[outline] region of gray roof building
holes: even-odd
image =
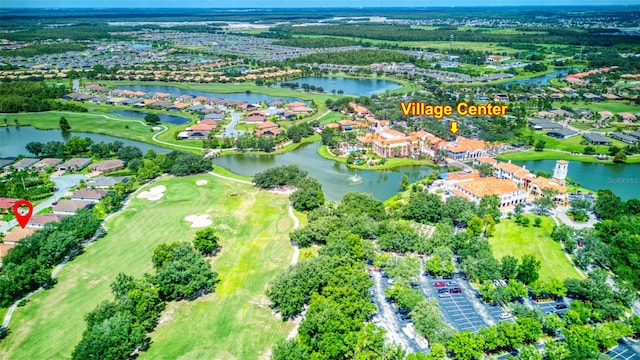
[[[583,134],[583,136],[586,140],[592,144],[599,145],[608,145],[612,143],[612,141],[601,134],[591,132],[593,133],[587,133]]]

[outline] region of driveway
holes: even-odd
[[[233,111],[231,111],[231,121],[226,127],[224,132],[222,133],[223,137],[228,137],[237,138],[237,137],[246,133],[246,131],[236,130],[235,127],[239,122],[240,120],[240,114]]]
[[[597,220],[595,216],[592,212],[589,212],[589,220],[585,222],[576,222],[571,219],[566,213],[569,209],[568,207],[558,207],[554,212],[559,219],[565,224],[573,228],[578,229],[593,228]]]
[[[52,196],[34,207],[33,214],[35,214],[44,209],[52,206],[52,203],[57,201],[73,188],[79,184],[81,180],[87,180],[88,176],[81,174],[75,174],[71,175],[66,175],[49,178],[55,185],[57,190]],[[5,233],[18,224],[16,220],[14,219],[1,226],[0,227],[0,231]]]

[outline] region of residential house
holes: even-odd
[[[91,163],[92,159],[88,158],[72,158],[63,163],[59,165],[58,164],[57,170],[68,170],[77,171],[82,169],[87,166]]]
[[[97,202],[101,200],[108,192],[108,190],[96,189],[85,188],[74,191],[71,196],[71,200],[82,201],[86,201]]]
[[[636,116],[634,114],[627,112],[621,112],[617,114],[623,121],[624,122],[628,122],[626,123],[632,122],[636,120]]]
[[[12,164],[15,160],[9,159],[0,159],[0,169],[1,169],[8,166],[8,165]]]
[[[58,222],[65,216],[58,214],[41,214],[37,215],[33,215],[29,222],[28,221],[27,227],[34,228],[43,228],[46,224],[54,222]]]
[[[365,107],[358,105],[354,102],[349,102],[348,105],[352,112],[354,112],[356,115],[364,117],[370,114],[369,110]]]
[[[129,177],[123,176],[101,176],[88,181],[86,184],[89,188],[106,189],[110,188],[119,183],[125,183],[129,181]]]
[[[117,159],[112,159],[110,160],[106,160],[90,165],[89,168],[94,172],[106,173],[118,170],[123,169],[125,165],[123,160]]]
[[[13,168],[17,170],[22,170],[26,169],[39,162],[42,159],[24,158],[20,160],[13,164]]]
[[[596,145],[609,145],[613,142],[612,141],[602,135],[603,134],[591,132],[589,133],[584,133],[583,135],[584,139],[588,141],[590,143]]]
[[[64,199],[59,201],[56,205],[53,206],[53,214],[62,215],[73,215],[79,210],[83,209],[87,209],[93,206],[93,201],[69,200]]]
[[[529,119],[528,121],[531,127],[535,130],[552,130],[563,129],[562,125],[559,124],[550,120],[541,118],[537,118],[535,119]]]
[[[559,129],[550,131],[546,133],[548,136],[561,139],[569,138],[578,134],[577,132],[567,128],[562,127]]]
[[[47,168],[52,168],[61,163],[62,163],[63,159],[55,158],[45,158],[33,165],[33,166],[36,170],[41,171]]]
[[[629,144],[633,144],[637,142],[639,140],[638,139],[632,136],[621,133],[613,132],[611,132],[607,134],[610,138],[616,139],[622,141]]]
[[[248,113],[244,121],[248,123],[257,123],[264,122],[266,119],[266,113],[262,111],[254,111],[249,113]]]
[[[612,112],[608,111],[599,111],[598,114],[602,120],[606,120],[611,119],[615,116],[614,115]]]
[[[7,234],[6,232],[4,239],[3,238],[4,243],[15,243],[34,233],[36,229],[27,227],[23,228],[19,226],[12,228]]]
[[[339,127],[340,125],[340,130],[344,132],[353,130],[358,127],[363,127],[363,124],[359,122],[348,119],[345,119],[338,122]]]
[[[257,130],[264,130],[275,129],[279,128],[279,124],[270,121],[266,121],[266,122],[258,124],[257,126]]]
[[[12,198],[8,198],[0,197],[0,213],[12,213],[12,209],[16,202],[17,202],[21,199]]]

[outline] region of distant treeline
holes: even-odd
[[[503,43],[527,43],[534,44],[545,43],[569,45],[598,46],[611,46],[615,44],[640,44],[640,36],[626,36],[602,34],[601,28],[598,32],[552,27],[535,28],[536,33],[508,34],[495,33],[473,30],[455,31],[438,29],[432,30],[413,28],[407,25],[392,25],[364,23],[356,25],[346,24],[335,26],[306,26],[302,27],[282,26],[275,28],[275,30],[292,34],[342,36],[391,41],[449,41],[452,34],[456,41]],[[542,31],[547,33],[538,33]]]
[[[317,53],[304,56],[294,59],[293,62],[298,63],[324,63],[333,64],[356,65],[368,65],[373,63],[388,62],[414,62],[416,58],[399,52],[387,50],[379,50],[363,49],[361,50],[355,50],[339,52],[323,53]]]
[[[14,82],[2,82],[0,88],[0,113],[37,112],[55,110],[68,110],[72,111],[87,112],[86,108],[77,105],[72,103],[68,103],[55,100],[70,92],[70,89],[64,86],[52,86],[48,85],[44,82],[34,81],[16,81]]]
[[[85,45],[78,43],[55,43],[51,44],[33,44],[26,47],[14,50],[8,50],[0,51],[0,57],[17,57],[15,56],[31,57],[36,55],[49,54],[63,53],[69,51],[82,51],[86,49]]]
[[[302,37],[297,38],[292,38],[276,41],[273,43],[274,45],[289,46],[304,48],[320,48],[337,47],[352,46],[361,45],[365,46],[363,42],[344,38],[328,37],[310,38]],[[368,42],[366,46],[371,46]]]

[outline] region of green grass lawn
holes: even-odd
[[[557,149],[566,151],[582,153],[586,146],[593,146],[597,153],[608,153],[609,145],[592,145],[586,142],[582,135],[578,135],[565,139],[558,139],[546,135],[547,131],[536,131],[534,135],[534,144],[539,140],[545,141],[545,148]],[[618,140],[607,138],[612,141],[612,145],[616,146],[623,149],[626,145],[628,145]]]
[[[320,119],[320,123],[321,125],[325,125],[333,122],[337,122],[346,118],[346,116],[345,115],[338,112],[331,111],[331,112],[321,118]]]
[[[494,256],[499,259],[507,255],[512,255],[519,258],[526,254],[533,254],[541,261],[540,278],[545,280],[549,275],[563,280],[567,278],[581,278],[577,271],[574,269],[562,251],[560,243],[556,242],[549,237],[555,224],[554,220],[550,217],[542,216],[542,223],[540,228],[533,226],[535,215],[525,215],[531,219],[529,227],[523,227],[516,224],[514,220],[502,219],[496,227],[496,232],[489,240],[492,247]]]
[[[215,292],[195,300],[170,303],[153,334],[149,351],[141,355],[141,359],[200,359],[205,358],[256,359],[279,339],[284,338],[293,325],[275,318],[264,293],[268,282],[281,270],[288,267],[293,251],[288,239],[288,234],[294,224],[287,214],[288,198],[256,190],[251,186],[228,181],[207,174],[180,178],[169,177],[160,180],[152,185],[164,185],[168,188],[163,198],[155,202],[133,197],[130,205],[111,219],[106,226],[108,235],[86,248],[86,252],[66,265],[59,274],[57,283],[53,289],[37,293],[26,306],[16,311],[10,325],[11,334],[0,343],[0,359],[56,359],[69,358],[74,347],[78,343],[85,328],[84,315],[95,308],[101,301],[113,299],[109,286],[120,271],[137,277],[152,271],[151,256],[154,248],[161,243],[176,241],[191,241],[196,231],[183,219],[190,214],[209,214],[221,239],[222,250],[211,262],[213,270],[219,273],[220,281]],[[195,181],[202,179],[209,181],[206,186],[196,186]]]

